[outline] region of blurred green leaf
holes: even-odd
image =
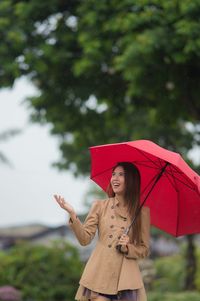
[[[0,285],[9,284],[21,290],[23,296],[23,300],[35,300],[39,301],[54,300],[73,300],[78,286],[78,282],[83,266],[80,261],[78,253],[74,247],[62,242],[58,242],[51,246],[47,247],[38,245],[20,244],[7,253],[1,252],[0,257],[2,260],[0,263]]]

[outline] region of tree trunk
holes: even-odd
[[[195,278],[197,267],[197,263],[195,251],[195,245],[194,241],[195,235],[191,234],[193,235],[187,235],[186,238],[187,242],[186,255],[185,260],[186,258],[186,273],[184,287],[185,290],[195,290],[196,288],[195,282]]]

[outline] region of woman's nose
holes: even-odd
[[[118,179],[118,176],[120,175],[116,174],[114,176],[113,174],[113,179]]]

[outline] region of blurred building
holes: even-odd
[[[14,246],[20,242],[26,241],[32,244],[36,244],[49,245],[54,241],[62,239],[70,243],[74,246],[79,250],[80,256],[83,261],[87,260],[91,252],[94,247],[96,239],[89,245],[84,247],[79,244],[76,238],[71,230],[67,225],[63,225],[55,227],[50,227],[45,225],[37,224],[28,224],[26,225],[16,226],[0,228],[0,249],[7,250]]]
[[[53,241],[58,240],[64,240],[70,243],[78,249],[82,260],[86,261],[90,255],[96,243],[96,237],[89,246],[81,246],[74,235],[72,231],[68,225],[64,225],[53,227],[48,226],[39,224],[28,224],[24,225],[4,228],[0,228],[0,249],[7,250],[19,242],[26,241],[33,244],[37,244],[50,245]],[[160,235],[155,237],[153,235],[151,238],[151,258],[163,256],[169,256],[176,253],[180,252],[180,244],[185,238],[176,239]],[[196,241],[199,245],[199,236],[196,236]],[[81,216],[80,219],[84,221],[84,216]]]

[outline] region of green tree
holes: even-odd
[[[8,0],[2,0],[0,6],[0,31],[2,42],[0,48],[0,82],[2,86],[11,86],[16,78],[22,75],[28,75],[39,90],[40,94],[30,99],[33,120],[52,124],[52,133],[60,136],[62,157],[58,164],[59,168],[71,168],[74,172],[89,173],[89,156],[86,150],[88,146],[96,144],[137,139],[142,137],[151,139],[171,149],[177,149],[184,153],[199,139],[199,135],[191,135],[185,125],[185,121],[190,121],[194,123],[199,120],[200,114],[199,90],[200,86],[199,68],[200,26],[199,22],[200,0],[192,1],[187,0],[177,1],[154,0],[120,1],[113,0],[65,1],[50,0],[47,4],[39,0],[24,1]]]
[[[61,300],[74,300],[74,296],[78,285],[78,282],[82,268],[82,264],[79,258],[78,253],[75,248],[67,244],[62,243],[58,243],[51,247],[41,246],[35,246],[27,244],[20,244],[7,253],[0,252],[0,285],[11,285],[17,288],[22,292],[23,300],[30,300],[43,301],[50,300],[54,301]]]
[[[18,129],[11,129],[0,133],[0,141],[1,143],[4,142],[17,134],[19,134],[20,130]],[[4,152],[0,150],[0,162],[6,164],[10,166],[12,166],[12,164],[5,154],[4,153]]]

